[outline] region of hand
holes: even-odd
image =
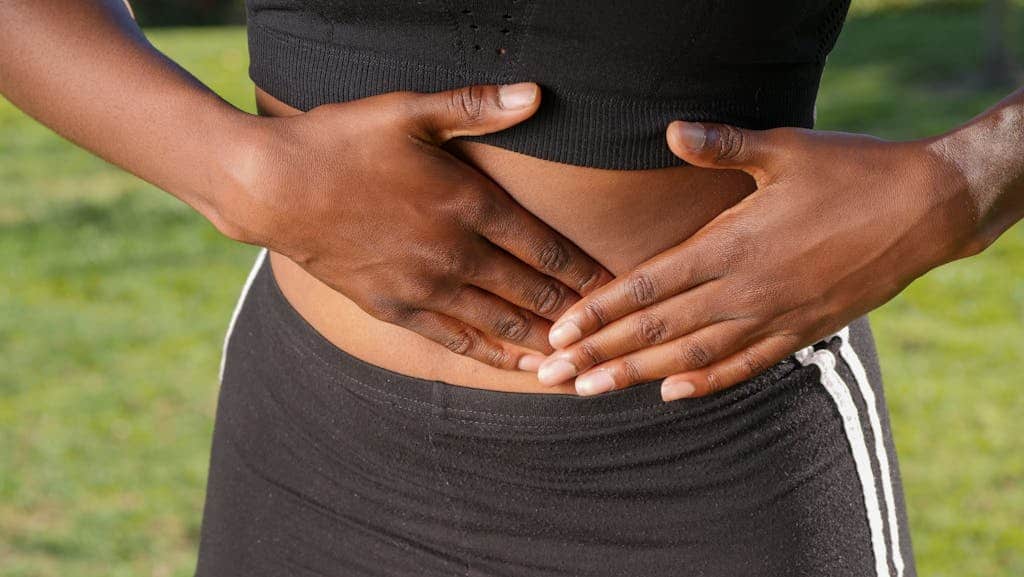
[[[280,252],[375,317],[412,330],[457,352],[502,369],[534,369],[541,356],[527,351],[550,352],[546,334],[552,320],[582,296],[613,276],[570,242],[518,204],[492,180],[439,147],[454,136],[483,134],[507,128],[531,116],[537,107],[539,88],[526,82],[499,96],[499,86],[475,86],[437,93],[395,92],[343,103],[327,104],[295,116],[259,118],[254,148],[247,150],[240,191],[221,203],[215,223],[231,237]]]
[[[684,160],[701,167],[742,170],[755,178],[757,190],[717,217],[684,242],[652,258],[577,302],[554,324],[549,341],[558,349],[540,365],[538,379],[554,385],[582,373],[574,382],[580,395],[599,393],[665,377],[661,389],[663,400],[706,395],[753,377],[803,347],[810,345],[892,298],[910,282],[933,267],[980,250],[973,240],[973,212],[965,201],[964,178],[925,141],[889,142],[866,136],[791,128],[753,131],[730,126],[674,121],[666,134],[671,151]]]

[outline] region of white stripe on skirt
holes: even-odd
[[[812,347],[807,347],[794,354],[798,361],[805,366],[813,364],[819,368],[821,383],[829,393],[835,403],[843,422],[843,426],[851,449],[862,490],[870,530],[877,577],[889,577],[889,566],[882,519],[870,456],[867,449],[858,409],[854,403],[850,391],[836,370],[836,358],[828,349],[814,351]]]
[[[253,266],[244,284],[230,320],[224,339],[218,380],[222,385],[225,367],[228,345],[241,309],[252,284],[268,253],[267,248],[262,248],[259,253]]]
[[[887,515],[890,532],[890,544],[897,577],[903,577],[904,565],[900,548],[900,536],[888,454],[884,441],[877,405],[878,401],[870,384],[865,370],[855,350],[849,340],[849,327],[845,327],[836,334],[842,339],[840,351],[841,356],[853,373],[866,405],[874,439],[876,459],[879,463],[883,492],[887,509]]]

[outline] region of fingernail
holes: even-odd
[[[503,109],[519,109],[527,107],[536,100],[537,86],[533,83],[527,82],[507,85],[501,85],[498,91],[500,104]]]
[[[549,342],[553,348],[563,348],[579,340],[582,336],[582,332],[576,323],[572,321],[567,321],[554,326],[549,333]]]
[[[527,354],[519,358],[517,366],[520,370],[533,372],[537,371],[540,365],[546,357],[542,355],[531,354]]]
[[[615,381],[609,372],[605,370],[599,370],[585,374],[577,378],[575,382],[575,386],[578,394],[583,395],[594,395],[606,392],[612,390],[615,386]]]
[[[680,122],[676,122],[674,130],[679,141],[686,148],[693,151],[699,151],[704,147],[706,140],[706,131],[704,126],[700,123]]]
[[[538,380],[547,384],[554,385],[562,382],[576,375],[578,371],[573,364],[565,360],[556,360],[540,366],[538,370]]]
[[[663,401],[667,402],[683,398],[689,397],[696,391],[695,387],[691,382],[682,380],[671,380],[666,378],[662,383],[661,388],[661,393]]]

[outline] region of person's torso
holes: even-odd
[[[248,0],[252,79],[260,89],[258,99],[264,114],[294,114],[328,102],[342,102],[395,90],[435,91],[478,83],[536,81],[542,86],[539,112],[519,125],[490,135],[454,138],[444,146],[493,179],[515,200],[618,275],[683,240],[753,190],[753,180],[742,172],[691,167],[671,154],[664,138],[671,119],[718,121],[753,128],[812,125],[813,105],[824,60],[845,17],[848,0],[805,0],[781,5],[755,1],[587,2],[547,1],[463,2],[374,0]],[[352,302],[280,255],[272,255],[275,275],[285,295],[303,317],[332,343],[362,360],[400,373],[471,387],[536,393],[571,392],[572,388],[542,386],[533,373],[500,370],[454,354],[422,336],[371,317]]]

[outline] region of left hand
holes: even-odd
[[[548,338],[557,350],[546,358],[537,372],[540,381],[553,386],[573,377],[579,394],[596,394],[666,377],[660,390],[664,400],[707,395],[753,377],[803,347],[810,345],[892,298],[913,280],[938,265],[982,250],[973,237],[975,213],[965,199],[965,181],[929,140],[891,142],[863,135],[792,128],[755,131],[725,125],[674,122],[669,125],[666,138],[673,153],[694,166],[743,170],[755,179],[758,189],[680,244],[652,258],[580,300],[555,321]]]

